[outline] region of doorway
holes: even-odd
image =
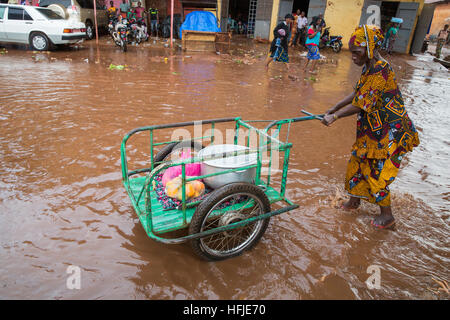
[[[309,4],[310,0],[294,0],[293,5],[293,13],[296,13],[297,10],[303,11],[305,12],[305,16],[307,17],[309,6]]]
[[[247,34],[248,23],[250,3],[250,0],[229,0],[229,4],[228,13],[232,20],[230,26],[228,26],[232,31],[233,33],[238,34]]]
[[[381,17],[380,22],[381,26],[380,24],[381,29],[385,32],[388,31],[388,27],[390,24],[391,18],[396,16],[399,5],[399,2],[382,1],[381,3],[380,10]]]

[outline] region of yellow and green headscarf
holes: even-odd
[[[349,46],[352,45],[360,47],[367,47],[368,58],[372,60],[374,50],[380,48],[382,44],[384,37],[382,30],[379,27],[371,25],[364,25],[355,29],[350,38],[349,42]]]

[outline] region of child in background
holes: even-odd
[[[312,61],[311,68],[309,72],[315,75],[315,68],[318,60],[320,59],[319,46],[321,32],[321,28],[320,26],[322,21],[321,18],[317,18],[315,23],[311,24],[308,29],[305,44],[308,50],[307,57],[307,61],[304,68],[306,72],[309,62]]]

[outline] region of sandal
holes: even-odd
[[[379,229],[386,229],[391,228],[395,226],[395,219],[391,219],[393,220],[388,220],[388,222],[384,224],[385,225],[375,223],[374,220],[371,220],[371,225]]]

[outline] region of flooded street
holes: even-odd
[[[397,75],[408,113],[419,131],[421,143],[402,163],[402,169],[392,187],[393,211],[398,223],[395,231],[375,230],[369,222],[379,212],[376,206],[364,203],[357,211],[349,213],[334,208],[343,198],[346,166],[355,137],[356,117],[342,119],[328,128],[316,120],[292,124],[289,139],[293,144],[289,166],[287,198],[300,205],[299,209],[274,217],[259,244],[239,257],[215,263],[202,261],[195,256],[188,244],[164,245],[148,238],[137,217],[121,181],[120,144],[124,135],[134,128],[147,125],[241,116],[244,120],[257,119],[271,120],[301,116],[301,108],[319,115],[352,91],[361,71],[353,64],[348,51],[335,54],[328,50],[322,52],[326,57],[316,76],[304,75],[299,64],[305,61],[297,50],[290,50],[292,78],[288,76],[283,65],[273,62],[266,73],[264,65],[268,44],[233,43],[233,55],[186,53],[179,50],[173,55],[162,44],[149,42],[123,53],[104,36],[97,51],[94,41],[85,42],[80,48],[38,53],[19,47],[7,47],[7,52],[0,55],[0,262],[0,299],[423,299],[450,298],[443,293],[436,295],[427,289],[438,287],[432,278],[449,281],[450,241],[450,143],[449,72],[426,55],[416,57],[399,55],[389,58]],[[66,269],[72,264],[81,268],[81,289],[68,290]],[[381,268],[381,289],[369,289],[365,282],[370,275],[366,269],[373,264]],[[110,69],[111,64],[124,66],[124,70]]]

